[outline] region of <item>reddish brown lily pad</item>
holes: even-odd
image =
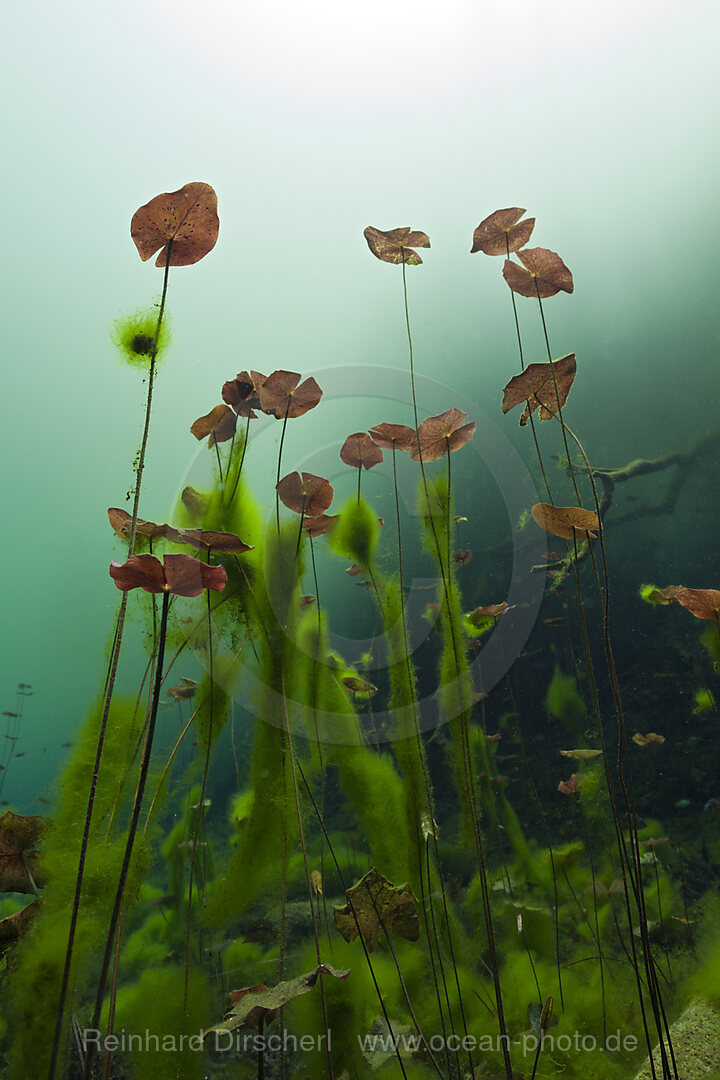
[[[383,461],[383,454],[380,448],[366,432],[358,432],[347,437],[340,451],[341,460],[346,464],[354,468],[368,470]]]
[[[314,474],[294,472],[283,477],[276,486],[277,493],[285,506],[297,513],[303,513],[307,517],[314,518],[324,514],[332,502],[334,490],[327,480]]]
[[[191,426],[190,431],[199,442],[209,435],[209,446],[232,439],[236,429],[237,421],[237,414],[226,404],[221,404],[216,406],[207,414],[195,420]]]
[[[692,613],[697,618],[707,620],[720,620],[720,591],[712,589],[692,589],[684,587],[675,589],[672,598]],[[666,595],[669,590],[664,590]]]
[[[599,530],[599,520],[596,512],[576,507],[559,507],[544,503],[539,503],[532,507],[532,516],[538,525],[552,534],[566,539],[581,538],[586,534],[590,537],[596,536],[594,530]]]
[[[259,388],[259,400],[261,409],[267,414],[274,415],[277,419],[296,418],[305,414],[318,404],[322,396],[322,391],[314,378],[309,378],[300,383],[301,375],[297,373],[282,370],[274,372],[263,381]]]
[[[216,245],[219,229],[216,193],[208,183],[194,182],[185,185],[177,191],[158,195],[136,211],[131,221],[131,235],[142,261],[146,261],[159,251],[155,265],[162,268],[166,265],[168,246],[172,241],[170,266],[183,266],[195,263],[204,257]]]
[[[664,736],[654,732],[649,732],[645,734],[637,732],[632,737],[632,741],[637,745],[643,747],[653,744],[662,744],[666,741]]]
[[[108,508],[108,517],[111,525],[116,534],[124,539],[129,539],[131,530],[132,516],[126,511],[120,508]],[[144,536],[150,538],[164,537],[168,528],[168,524],[159,524],[137,518],[136,523],[136,535]]]
[[[523,249],[517,253],[523,267],[509,260],[504,261],[503,275],[511,290],[523,296],[547,298],[561,291],[573,293],[572,275],[558,254],[545,248]]]
[[[190,529],[177,530],[167,526],[166,536],[172,543],[185,544],[197,548],[202,548],[222,554],[242,554],[255,548],[242,542],[239,537],[234,534],[214,530]]]
[[[255,408],[260,408],[259,395],[249,372],[243,371],[233,379],[225,382],[222,388],[221,395],[225,403],[233,408],[236,414],[248,418],[256,418]]]
[[[573,773],[567,781],[560,781],[558,785],[558,791],[567,795],[573,795],[578,793],[584,780],[583,774]]]
[[[394,449],[408,452],[417,442],[417,436],[414,428],[405,425],[381,423],[370,429],[369,434],[375,444],[384,449]]]
[[[453,561],[456,566],[464,565],[470,561],[472,557],[472,550],[461,550],[454,551],[453,556]]]
[[[420,423],[418,428],[419,448],[416,442],[409,450],[412,460],[419,460],[421,451],[423,462],[430,462],[439,459],[449,452],[457,451],[469,442],[475,431],[475,422],[463,424],[467,414],[459,409],[453,408],[441,414],[428,418]]]
[[[426,248],[430,247],[429,237],[423,232],[410,230],[410,227],[401,227],[386,231],[382,231],[369,225],[364,231],[364,235],[371,251],[379,260],[394,264],[418,265],[422,263],[421,257],[412,249],[417,247]]]
[[[212,566],[184,554],[163,555],[163,563],[153,555],[142,554],[133,556],[123,564],[113,561],[110,566],[110,574],[119,590],[126,591],[139,587],[150,593],[169,592],[176,596],[193,597],[200,595],[206,588],[219,592],[224,589],[227,578],[225,568],[221,566]]]
[[[307,535],[313,538],[330,532],[334,527],[339,519],[339,515],[329,515],[322,514],[316,517],[310,518],[306,516],[303,522],[303,528]]]
[[[539,409],[539,417],[541,421],[551,419],[565,404],[576,373],[576,363],[575,354],[568,354],[552,364],[548,363],[532,363],[520,374],[513,377],[505,387],[501,412],[506,413],[517,405],[525,403],[525,409],[520,420],[520,426],[526,426],[532,413]]]
[[[471,253],[481,251],[488,255],[506,255],[523,247],[528,242],[535,224],[535,217],[520,221],[526,210],[518,208],[509,208],[496,211],[483,220],[474,231]]]

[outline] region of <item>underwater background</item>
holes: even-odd
[[[211,489],[216,460],[189,427],[219,402],[222,385],[241,371],[291,371],[314,377],[324,392],[319,408],[287,425],[282,468],[320,474],[336,489],[332,513],[352,504],[358,476],[338,456],[346,436],[384,422],[413,425],[402,272],[373,258],[362,230],[410,226],[429,235],[431,246],[406,273],[420,420],[459,407],[476,426],[474,441],[452,457],[456,549],[473,553],[454,567],[464,611],[510,599],[518,629],[488,651],[467,632],[484,732],[504,735],[487,756],[512,808],[499,826],[485,791],[490,890],[521,889],[533,972],[508,962],[504,989],[524,1017],[528,984],[560,1009],[548,912],[548,840],[571,853],[562,868],[571,895],[614,880],[610,809],[602,802],[582,816],[557,784],[583,768],[558,756],[558,747],[596,745],[581,623],[587,617],[600,697],[615,738],[612,677],[603,670],[603,607],[588,560],[582,561],[584,617],[578,619],[569,563],[559,584],[537,569],[557,544],[528,514],[546,495],[530,432],[501,407],[504,386],[520,371],[513,311],[500,260],[470,251],[475,227],[500,207],[523,206],[536,221],[531,243],[561,254],[575,285],[544,304],[553,359],[576,353],[578,378],[562,414],[598,470],[700,449],[693,460],[618,482],[605,520],[610,630],[630,741],[638,843],[665,837],[670,853],[650,865],[651,915],[670,1023],[699,1000],[720,1003],[720,953],[715,934],[720,853],[717,626],[639,593],[643,585],[720,589],[718,470],[717,138],[716,5],[709,3],[504,4],[369,2],[354,10],[326,1],[304,4],[149,3],[43,5],[9,14],[4,235],[4,507],[11,545],[3,571],[0,812],[83,820],[85,788],[75,810],[65,802],[81,731],[102,692],[120,595],[107,567],[126,553],[108,523],[107,507],[132,508],[133,471],[142,432],[148,373],[125,362],[115,345],[118,321],[159,304],[163,271],[138,258],[129,223],[138,206],[195,180],[211,184],[218,196],[219,238],[208,258],[170,272],[167,305],[169,341],[159,362],[139,517],[179,525],[182,491]],[[413,660],[450,900],[452,930],[489,963],[469,811],[452,778],[452,714],[437,687],[441,596],[416,474],[408,459],[400,468],[406,575],[415,585],[408,618],[419,634]],[[218,879],[259,788],[249,763],[265,703],[228,679],[227,719],[204,785],[209,843],[218,850]],[[220,1021],[229,989],[262,982],[277,953],[276,927],[223,919],[207,861],[200,875],[220,940],[193,927],[197,983],[197,1029]],[[317,544],[318,590],[306,551],[301,593],[319,595],[331,646],[358,676],[387,687],[366,660],[384,613],[367,575],[348,576],[353,542],[338,555]],[[163,847],[200,792],[204,730],[178,750],[143,885],[133,878],[142,915],[187,873]],[[253,430],[241,479],[254,500],[246,520],[272,532],[281,424],[265,414]],[[364,876],[382,849],[348,811],[342,765],[323,788],[329,832],[341,841],[348,886]],[[381,573],[395,574],[393,473],[388,452],[382,465],[363,473],[361,493],[384,523],[377,552]],[[137,695],[160,616],[139,600],[123,649],[117,692]],[[566,504],[574,501],[560,425],[542,424],[544,465]],[[166,696],[158,708],[155,782],[191,706]],[[367,746],[391,737],[386,701],[373,699],[351,691]],[[526,363],[547,361],[545,335],[533,301],[517,298]],[[166,1075],[256,1076],[255,1058],[202,1062],[199,1054]],[[310,925],[301,920],[288,931],[288,978],[314,966]],[[376,1015],[361,992],[335,1014],[334,1028],[372,1030]],[[449,1058],[440,1076],[509,1076],[501,1053],[463,1065]],[[25,1052],[10,1025],[0,1025],[2,1076],[16,1077]],[[367,1061],[367,1074],[432,1076],[433,1065],[389,1059]],[[327,1060],[266,1061],[268,1075],[326,1076]],[[208,676],[207,653],[199,640],[172,674],[202,683]],[[367,783],[389,793],[378,831],[395,829],[398,794],[390,773]],[[605,1026],[605,992],[594,973],[583,1022]],[[15,991],[11,960],[0,989],[5,1002],[21,1001],[33,978],[21,965]],[[131,955],[125,981],[128,1024],[143,1013],[132,995],[143,975]],[[569,1076],[602,1076],[604,1067],[580,1058],[561,1058]],[[184,944],[151,953],[159,968],[185,961]],[[119,1055],[112,1076],[144,1076],[147,1065]],[[643,1042],[611,1075],[633,1077],[644,1059]],[[414,1001],[429,975],[403,954]],[[354,1057],[339,1053],[334,1077],[365,1075]],[[388,850],[388,880],[415,863]],[[290,895],[299,905],[303,876],[298,851]],[[597,866],[587,866],[587,828],[598,837]],[[541,869],[533,886],[521,876],[524,854]],[[503,950],[511,917],[501,903],[499,939]],[[661,734],[661,745],[631,743],[636,733]],[[479,996],[462,969],[462,1000]],[[351,945],[326,960],[345,969]],[[575,944],[562,940],[567,965],[578,961]],[[663,1055],[656,1076],[677,1076]],[[303,1005],[302,1031],[319,1023]],[[335,881],[327,905],[346,902]],[[536,1076],[561,1070],[544,1057]],[[312,739],[298,739],[314,766]],[[440,889],[427,863],[427,892]],[[235,940],[232,965],[218,957]],[[401,996],[395,1014],[412,1025]]]

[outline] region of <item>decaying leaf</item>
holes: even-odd
[[[496,211],[484,219],[474,231],[471,253],[481,251],[487,255],[506,255],[523,247],[528,241],[534,228],[535,218],[520,220],[527,210],[518,208],[508,208]]]
[[[399,1056],[404,1059],[411,1059],[419,1042],[415,1029],[411,1026],[393,1018],[390,1024],[382,1014],[374,1019],[366,1036],[358,1036],[362,1049],[362,1054],[370,1070],[375,1073],[390,1060]],[[349,1074],[345,1073],[346,1080],[350,1080]],[[478,1076],[476,1080],[485,1080]],[[465,1080],[469,1079],[466,1073]]]
[[[437,823],[428,810],[422,810],[420,817],[421,832],[424,840],[427,841],[431,836],[437,839],[439,832],[439,828]]]
[[[453,552],[453,561],[456,566],[464,565],[470,561],[472,557],[472,551],[468,549],[464,550],[460,549]]]
[[[576,363],[575,354],[570,354],[552,363],[535,363],[528,365],[522,373],[513,377],[505,387],[501,412],[506,413],[519,404],[525,403],[525,408],[520,420],[520,426],[526,426],[532,413],[539,409],[539,417],[541,421],[551,419],[565,404],[576,373]]]
[[[178,684],[167,689],[167,696],[176,701],[189,700],[195,695],[198,683],[191,679],[181,677],[179,685]]]
[[[425,233],[411,230],[410,227],[400,227],[385,232],[369,225],[363,232],[371,251],[377,258],[388,263],[397,264],[418,265],[422,263],[421,257],[412,249],[416,247],[429,248],[430,244],[429,238]]]
[[[545,503],[539,503],[532,507],[532,516],[539,526],[554,535],[571,540],[575,537],[582,539],[586,534],[590,537],[595,537],[595,530],[599,530],[599,519],[595,512],[576,507],[560,507]]]
[[[356,885],[345,891],[348,902],[347,907],[334,909],[335,924],[346,941],[353,942],[358,936],[358,926],[369,953],[375,949],[384,930],[393,932],[410,941],[418,940],[419,930],[417,901],[409,885],[394,886],[373,867]]]
[[[313,870],[310,875],[312,888],[316,896],[318,894],[323,895],[323,889],[322,876],[319,870]]]
[[[615,879],[611,882],[610,886],[606,886],[603,882],[598,879],[594,879],[592,884],[588,887],[587,892],[590,895],[595,894],[596,896],[610,899],[614,896],[623,894],[625,891],[624,882],[620,879]]]
[[[511,290],[523,296],[547,298],[561,291],[573,293],[572,274],[556,253],[544,248],[527,249],[516,252],[523,266],[506,259],[503,269],[503,275]]]
[[[296,978],[279,983],[273,987],[269,988],[262,984],[231,992],[232,1008],[221,1023],[211,1028],[203,1034],[206,1039],[212,1032],[229,1033],[244,1024],[257,1024],[261,1019],[266,1023],[270,1023],[282,1008],[295,998],[310,991],[321,975],[327,974],[339,979],[347,979],[350,969],[337,969],[327,964],[320,964],[312,971]]]
[[[276,486],[277,493],[285,506],[297,513],[303,513],[307,517],[314,518],[324,514],[332,502],[334,491],[328,480],[310,473],[302,473],[294,472],[283,477]]]
[[[375,444],[383,449],[409,451],[417,442],[417,436],[414,429],[406,425],[383,423],[374,426],[369,431],[370,436]]]
[[[343,685],[352,693],[355,694],[360,693],[372,695],[377,691],[377,687],[368,680],[357,676],[346,676],[342,678]]]
[[[280,370],[274,372],[263,381],[259,387],[259,400],[262,411],[279,419],[290,419],[302,416],[318,404],[322,396],[322,391],[314,378],[307,378],[300,384],[301,374]]]
[[[506,600],[500,603],[483,606],[479,606],[467,615],[467,618],[471,620],[487,618],[496,619],[514,607],[514,605],[509,605]]]
[[[370,470],[369,469],[383,461],[383,454],[380,448],[366,432],[356,432],[347,437],[340,451],[341,460],[346,464],[354,468]]]
[[[25,932],[40,908],[37,900],[33,900],[31,903],[10,915],[0,919],[0,958]]]
[[[206,588],[221,592],[224,588],[228,576],[223,566],[211,566],[186,554],[164,555],[162,564],[157,557],[147,554],[133,555],[123,565],[114,560],[110,566],[110,574],[119,590],[126,591],[139,587],[150,593],[169,592],[177,596],[190,597],[199,596]]]
[[[35,891],[30,880],[30,876],[38,887],[44,885],[44,877],[38,865],[37,847],[47,824],[47,819],[37,816],[22,816],[7,810],[0,818],[0,891],[5,892],[31,893]]]
[[[162,268],[166,265],[168,245],[172,241],[169,265],[174,266],[190,265],[200,260],[216,245],[219,229],[216,193],[208,183],[194,182],[185,185],[178,191],[160,194],[138,209],[133,216],[131,224],[131,236],[142,260],[146,261],[159,251],[155,265]]]
[[[579,749],[563,750],[559,751],[561,756],[581,761],[590,760],[602,756],[603,751],[600,749],[578,748]]]
[[[475,431],[475,422],[464,424],[467,414],[459,409],[453,408],[441,414],[428,418],[420,423],[418,430],[418,438],[409,449],[412,460],[420,460],[420,452],[424,463],[439,459],[449,452],[457,451],[469,442]]]

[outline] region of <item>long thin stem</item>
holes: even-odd
[[[212,609],[209,590],[206,590],[207,606],[209,669],[209,693],[208,712],[209,716],[206,751],[203,774],[190,857],[190,873],[189,877],[184,984],[183,1011],[186,1017],[189,989],[190,945],[192,916],[192,898],[195,864],[201,820],[204,818],[204,804],[209,768],[213,737],[214,672],[213,658],[212,621]],[[208,549],[208,563],[210,558],[210,553]]]
[[[507,1080],[512,1080],[512,1067],[509,1052],[509,1038],[506,1027],[495,945],[493,923],[486,873],[484,847],[478,818],[474,787],[467,717],[461,712],[460,716],[462,756],[465,781],[482,893],[483,913],[491,960],[494,989],[504,1065]],[[461,667],[452,615],[448,582],[430,500],[427,478],[423,461],[414,373],[414,359],[409,310],[405,263],[401,262],[405,319],[409,351],[409,363],[412,401],[419,460],[428,515],[428,521],[433,536],[443,587],[455,664],[457,682],[461,682]]]
[[[107,979],[131,858],[140,815],[151,755],[161,689],[170,595],[170,591],[164,591],[163,598],[158,647],[158,652],[152,706],[148,725],[146,741],[128,835],[107,936],[106,947],[98,983],[92,1023],[93,1028],[98,1029]],[[88,1049],[83,1080],[90,1080],[93,1060],[93,1048],[91,1044]]]
[[[287,424],[289,410],[292,398],[288,397],[288,403],[283,421],[278,457],[276,481],[276,518],[278,535],[280,531],[279,510],[279,495],[277,491],[277,485],[280,481],[281,461],[286,428]]]
[[[87,806],[68,936],[68,941],[57,1009],[48,1080],[54,1080],[56,1070],[74,946],[91,824],[108,720],[114,689],[123,635],[128,596],[125,591],[122,598],[116,626],[104,696],[104,702],[93,771]],[[133,506],[128,549],[128,559],[134,554],[139,504],[149,432],[158,345],[165,309],[173,243],[173,238],[168,241],[161,299],[150,362],[144,426],[135,478]]]

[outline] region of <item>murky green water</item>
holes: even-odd
[[[0,866],[0,1074],[5,1077],[453,1078],[634,1078],[652,1046],[657,1078],[720,1075],[718,689],[717,428],[714,11],[708,3],[581,9],[561,2],[517,8],[388,4],[351,12],[328,5],[193,9],[157,1],[112,12],[73,6],[10,16],[12,102],[5,183],[5,502],[9,544],[3,584]],[[477,240],[500,236],[498,256],[469,250]],[[168,275],[153,254],[171,240]]]

